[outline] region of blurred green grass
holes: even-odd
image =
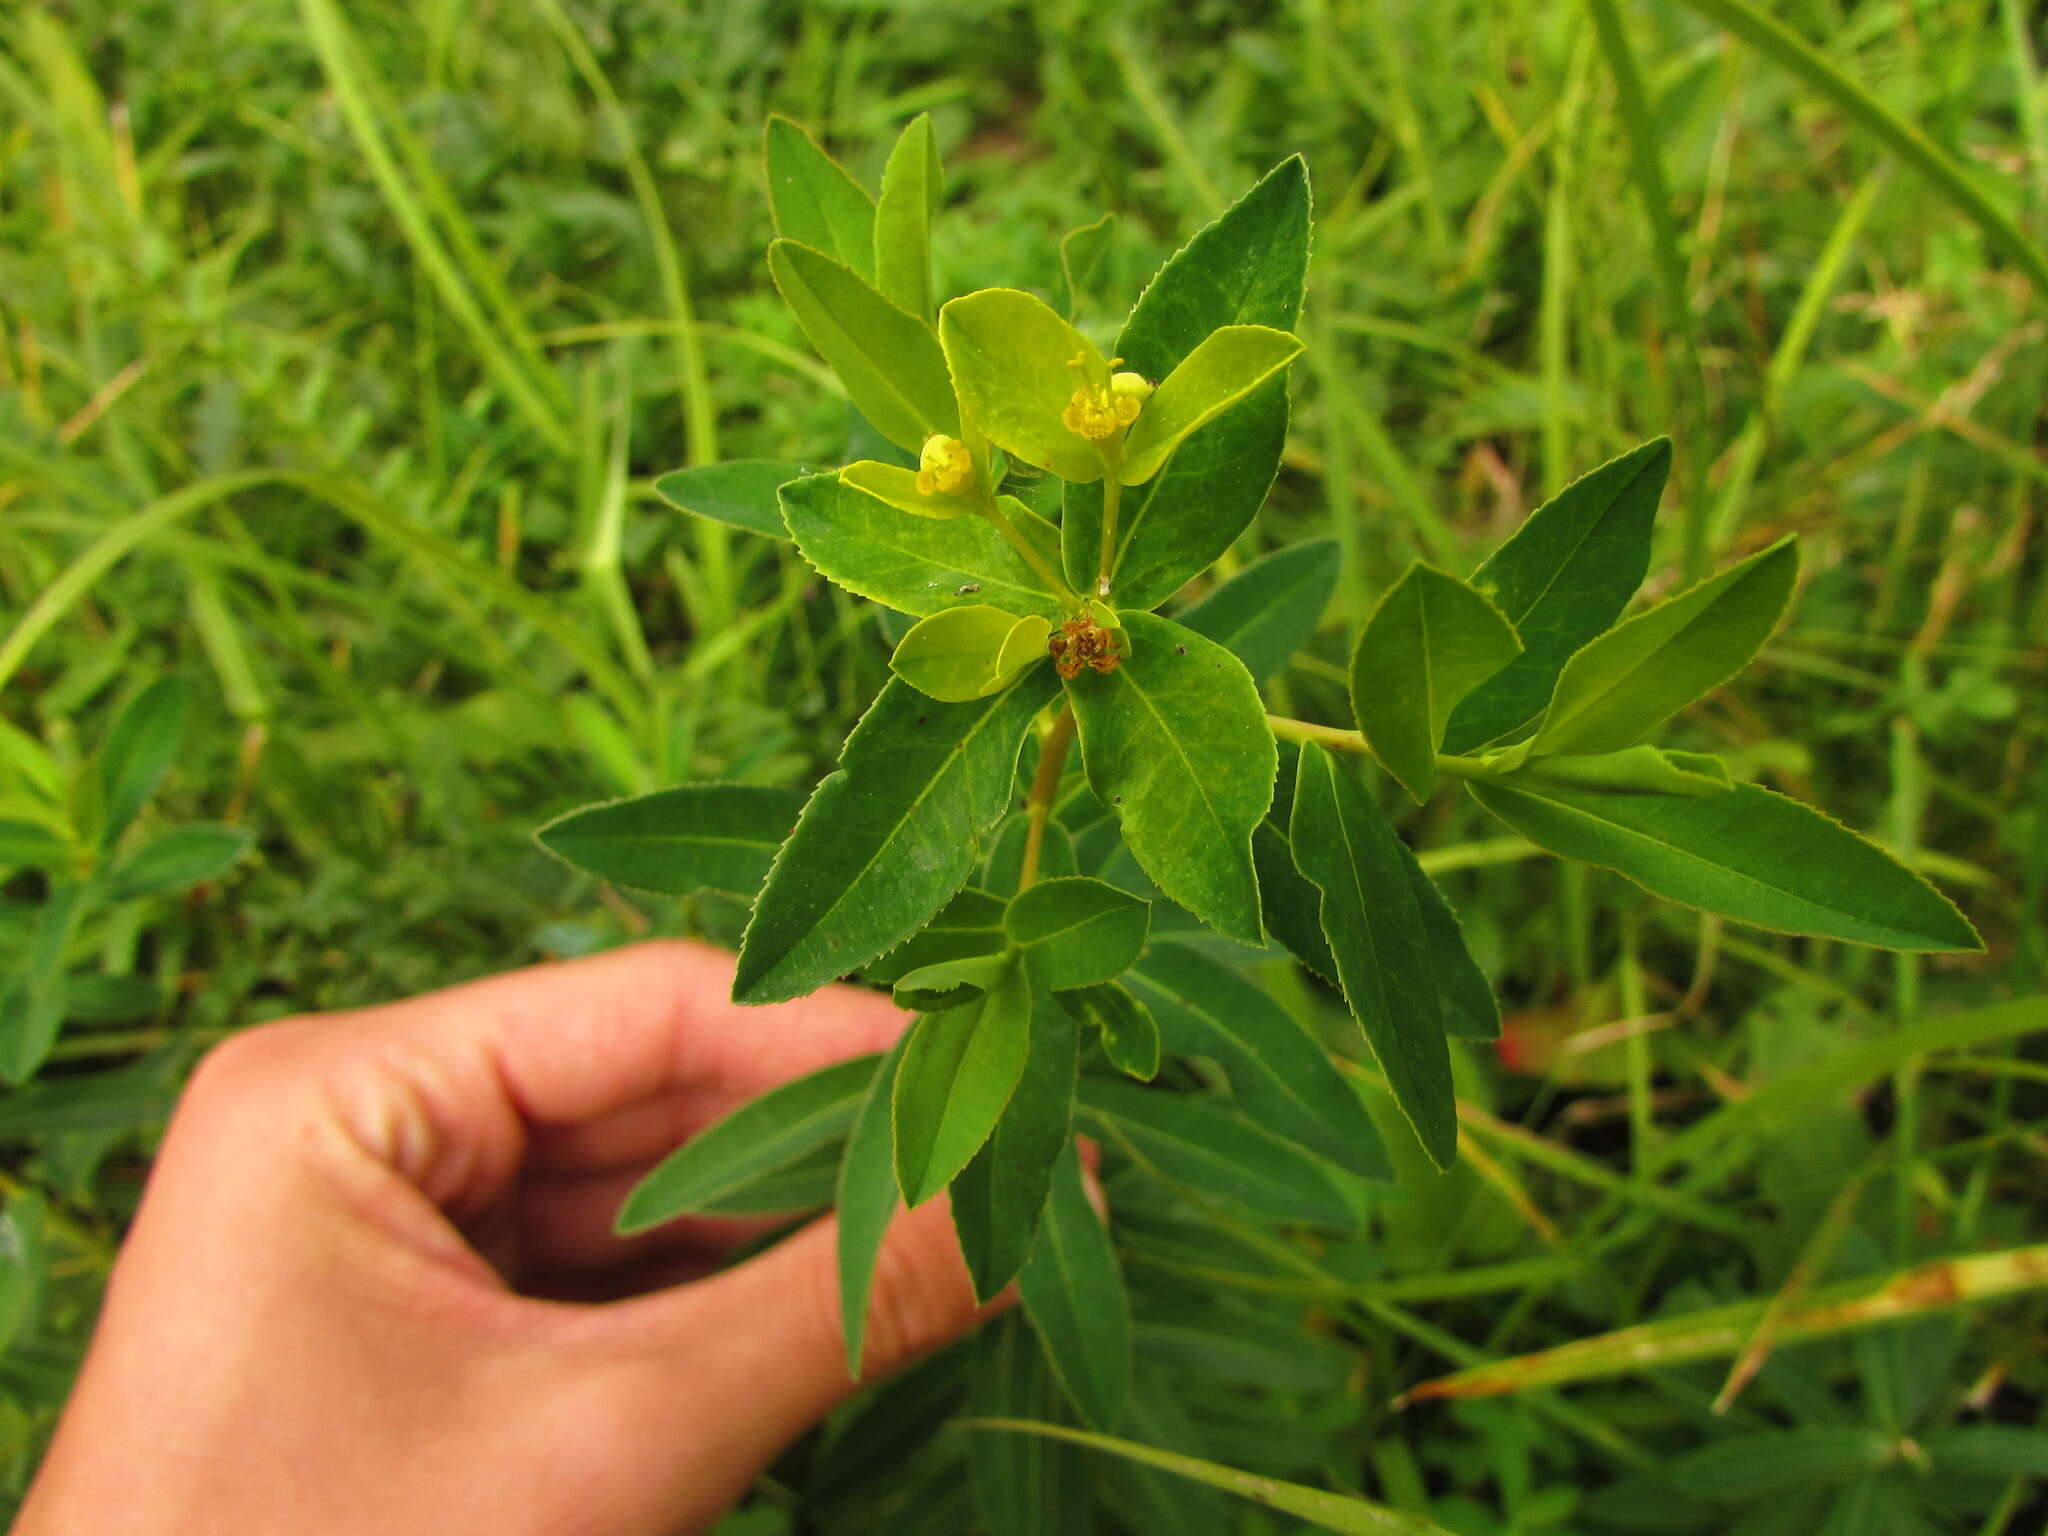
[[[203,721],[161,811],[251,825],[260,857],[197,900],[83,935],[77,960],[152,975],[174,1002],[140,1027],[69,1032],[60,1066],[171,1073],[217,1031],[287,1012],[371,1001],[723,916],[599,892],[534,849],[529,829],[572,804],[700,776],[809,783],[884,674],[872,615],[775,548],[681,521],[651,495],[655,473],[716,455],[831,460],[846,442],[847,412],[766,283],[758,135],[771,110],[804,120],[872,184],[897,125],[931,110],[952,177],[937,253],[941,289],[1057,282],[1060,235],[1113,209],[1118,233],[1081,313],[1107,331],[1159,259],[1273,161],[1303,152],[1319,215],[1289,464],[1270,510],[1232,558],[1327,530],[1343,544],[1346,581],[1315,649],[1274,686],[1282,708],[1338,719],[1347,625],[1411,556],[1467,568],[1551,488],[1639,440],[1669,430],[1678,454],[1653,583],[1799,530],[1810,572],[1793,621],[1742,688],[1695,709],[1686,728],[1747,772],[1818,801],[1942,879],[1988,936],[1987,960],[1920,963],[1730,930],[1512,855],[1464,801],[1444,800],[1410,831],[1453,862],[1476,946],[1514,1011],[1548,1009],[1635,956],[1640,1007],[1680,1016],[1616,1085],[1627,1102],[1551,1120],[1554,1094],[1470,1062],[1469,1096],[1607,1157],[1614,1115],[1687,1112],[1747,1076],[1920,1012],[2040,990],[2048,975],[2048,555],[2043,552],[2043,297],[1980,229],[1814,88],[1669,0],[1618,7],[1649,115],[1628,112],[1589,8],[1517,0],[785,5],[576,0],[29,0],[0,29],[0,716],[71,761],[92,749],[118,703],[165,673],[197,684]],[[2038,230],[2048,189],[2048,119],[2033,19],[2018,2],[1796,0],[1771,12],[1955,158],[1991,202]],[[1893,1084],[1914,1135],[1898,1166],[1941,1191],[1892,1258],[2040,1233],[2035,1086],[1990,1069]],[[68,1201],[82,1320],[139,1169],[133,1123],[89,1142],[16,1138],[8,1166]],[[1442,1267],[1542,1251],[1464,1176],[1465,1223],[1414,1241]],[[1670,1240],[1644,1234],[1621,1289],[1574,1298],[1580,1332],[1627,1323],[1668,1276]],[[1485,1352],[1534,1346],[1541,1291],[1494,1324],[1443,1316]],[[1640,196],[1646,143],[1671,193],[1664,250]],[[0,939],[13,943],[33,883],[0,887]]]

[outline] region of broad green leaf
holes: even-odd
[[[864,968],[863,975],[872,982],[886,986],[919,968],[946,960],[999,951],[1007,942],[1002,924],[1007,902],[983,890],[972,887],[961,890],[944,908],[909,940]]]
[[[1641,583],[1648,567],[1652,521],[1671,463],[1671,442],[1660,438],[1636,448],[1575,481],[1541,507],[1472,575],[1471,584],[1490,599],[1518,633],[1524,653],[1467,697],[1453,714],[1442,746],[1450,753],[1467,753],[1532,723],[1548,703],[1557,675],[1574,652],[1613,623]]]
[[[1300,339],[1285,331],[1256,325],[1228,325],[1211,332],[1155,387],[1126,436],[1118,477],[1128,487],[1151,479],[1184,440],[1286,369],[1302,350]]]
[[[1452,1038],[1493,1040],[1501,1034],[1499,1004],[1491,985],[1469,952],[1459,919],[1435,882],[1428,877],[1405,842],[1395,839],[1417,903],[1429,949],[1431,966],[1441,999],[1446,1034]]]
[[[64,1017],[68,990],[66,971],[67,950],[85,907],[85,886],[60,883],[46,895],[31,930],[26,954],[14,973],[0,978],[0,1079],[19,1086],[33,1076],[54,1046]]]
[[[1038,1238],[1018,1276],[1018,1298],[1068,1396],[1085,1421],[1103,1428],[1114,1428],[1122,1418],[1132,1367],[1132,1326],[1129,1297],[1110,1235],[1084,1189],[1080,1161],[1071,1141],[1057,1158]]]
[[[1143,613],[1125,613],[1133,651],[1115,670],[1102,674],[1087,672],[1068,682],[1066,692],[1077,719],[1084,766],[1095,795],[1116,812],[1132,855],[1166,895],[1229,937],[1257,944],[1261,939],[1259,895],[1249,841],[1270,802],[1277,757],[1257,688],[1240,662],[1221,646],[1166,619]]]
[[[784,117],[770,117],[766,131],[766,156],[770,201],[778,235],[814,248],[871,281],[875,275],[876,220],[874,203],[865,189],[816,143],[806,129]]]
[[[1270,1220],[1294,1220],[1349,1229],[1357,1220],[1351,1204],[1332,1180],[1326,1162],[1262,1130],[1217,1100],[1142,1087],[1106,1078],[1083,1077],[1077,1100],[1099,1131],[1125,1143],[1163,1176],[1207,1196],[1219,1196],[1241,1203]]]
[[[965,704],[938,704],[895,679],[886,685],[843,747],[839,768],[816,788],[769,873],[742,941],[732,995],[742,1003],[765,1003],[803,995],[839,976],[858,970],[911,936],[956,893],[978,863],[980,837],[1008,805],[1019,749],[1032,718],[1056,691],[1056,680],[1048,673],[1027,675],[1002,694]]]
[[[974,1004],[920,1017],[906,1046],[893,1089],[892,1120],[897,1179],[907,1204],[914,1207],[946,1187],[987,1140],[1020,1079],[1029,1053],[1032,1011],[1032,986],[1021,966],[1012,965],[1005,979]]]
[[[77,860],[78,852],[69,841],[50,829],[37,823],[14,820],[0,820],[0,869],[26,866],[59,870],[65,869]]]
[[[972,514],[976,509],[974,498],[955,492],[926,492],[918,488],[918,471],[909,467],[870,460],[863,460],[844,466],[839,472],[840,481],[899,510],[914,516],[944,520]]]
[[[1099,1029],[1105,1057],[1120,1071],[1141,1081],[1151,1081],[1159,1072],[1162,1051],[1160,1031],[1153,1014],[1127,987],[1114,982],[1075,991],[1067,1000],[1086,1021]]]
[[[161,784],[184,738],[190,695],[186,684],[175,678],[163,678],[149,685],[122,710],[112,725],[96,767],[101,800],[100,847],[110,848]]]
[[[1353,768],[1314,745],[1302,747],[1289,837],[1297,865],[1322,894],[1321,919],[1347,1000],[1387,1078],[1391,1092],[1435,1165],[1447,1169],[1456,1155],[1457,1127],[1442,1005],[1432,967],[1429,939],[1396,837]]]
[[[1234,652],[1257,682],[1279,671],[1316,631],[1339,577],[1339,547],[1334,540],[1321,539],[1285,547],[1259,559],[1204,598],[1175,615],[1175,621]]]
[[[683,1215],[698,1213],[765,1173],[787,1165],[846,1135],[875,1077],[880,1058],[872,1055],[839,1062],[780,1086],[742,1106],[693,1137],[651,1170],[628,1194],[615,1219],[615,1230],[622,1234],[641,1231]]]
[[[703,784],[683,786],[572,811],[540,828],[534,835],[543,846],[570,865],[618,885],[683,896],[708,887],[748,897],[760,889],[777,851],[796,824],[804,799],[797,791],[775,787],[732,784]]]
[[[1061,285],[1059,309],[1070,320],[1074,319],[1082,298],[1091,288],[1113,243],[1117,224],[1116,215],[1112,212],[1066,233],[1060,243]]]
[[[1223,325],[1251,324],[1292,332],[1299,320],[1309,243],[1309,191],[1304,163],[1297,156],[1283,163],[1165,264],[1144,291],[1113,348],[1125,368],[1161,381],[1209,335]],[[1261,507],[1278,471],[1289,416],[1285,380],[1276,379],[1187,439],[1158,475],[1123,495],[1111,598],[1120,609],[1154,609],[1206,568],[1241,535]],[[1067,492],[1063,550],[1069,582],[1079,590],[1093,590],[1101,538],[1102,486],[1074,485]]]
[[[1156,943],[1126,983],[1151,1008],[1167,1053],[1211,1058],[1223,1068],[1238,1107],[1264,1131],[1299,1145],[1363,1178],[1392,1180],[1392,1163],[1359,1096],[1334,1065],[1327,1050],[1264,989],[1226,965],[1182,944]]]
[[[781,461],[739,460],[670,472],[655,479],[654,489],[664,500],[681,511],[785,542],[789,539],[776,493],[783,484],[814,472],[805,466]]]
[[[109,877],[106,900],[123,901],[182,890],[213,878],[237,862],[253,845],[254,834],[247,828],[217,823],[192,823],[173,829],[150,842],[115,865]]]
[[[1350,664],[1350,691],[1358,726],[1380,761],[1418,803],[1426,801],[1435,789],[1435,755],[1453,711],[1473,690],[1512,661],[1523,649],[1513,629],[1489,600],[1458,579],[1417,562],[1382,597],[1360,635]]]
[[[1712,755],[1679,752],[1643,745],[1600,754],[1530,757],[1498,778],[1502,784],[1539,793],[1554,790],[1695,796],[1720,795],[1735,787],[1726,765]],[[1502,756],[1520,756],[1520,746]]]
[[[1977,933],[1948,900],[1881,850],[1817,810],[1748,783],[1709,797],[1551,791],[1540,794],[1475,779],[1467,784],[1479,803],[1520,834],[1554,854],[1614,869],[1656,895],[1761,927],[1908,951],[1980,951]]]
[[[1022,669],[1035,663],[1050,666],[1046,645],[1052,622],[1041,615],[1017,616],[993,606],[977,604],[947,609],[922,619],[906,634],[891,657],[890,668],[896,675],[929,697],[948,702],[966,702],[993,694],[1008,685]]]
[[[932,314],[930,227],[943,193],[943,174],[930,115],[922,112],[903,131],[886,164],[874,216],[875,273],[879,290],[904,310],[923,318]]]
[[[1886,1466],[1897,1452],[1896,1437],[1874,1428],[1797,1425],[1724,1439],[1677,1457],[1670,1466],[1671,1478],[1683,1492],[1695,1498],[1746,1500],[1778,1493],[1805,1491],[1820,1483],[1846,1478]]]
[[[1785,614],[1797,576],[1799,560],[1795,534],[1596,638],[1570,658],[1560,676],[1533,750],[1543,754],[1597,754],[1629,748],[1658,723],[1731,679],[1752,660]]]
[[[989,439],[1007,454],[1072,482],[1099,479],[1104,471],[1096,446],[1062,421],[1077,389],[1106,387],[1109,375],[1105,361],[1093,343],[1036,297],[1015,289],[986,289],[951,300],[940,311],[939,336],[963,410]]]
[[[1007,932],[1048,987],[1056,991],[1096,985],[1120,976],[1138,957],[1150,929],[1150,904],[1102,881],[1078,876],[1043,879],[1015,897],[1004,920]]]
[[[885,438],[915,455],[934,432],[958,436],[958,411],[938,341],[927,323],[897,307],[852,270],[808,245],[781,238],[769,246],[770,273],[808,339],[842,381],[852,402]]]
[[[837,1210],[836,1249],[842,1324],[849,1377],[858,1380],[861,1374],[869,1297],[881,1243],[900,1202],[893,1152],[892,1109],[894,1083],[910,1032],[905,1030],[876,1069],[855,1114],[840,1165],[835,1200]]]
[[[1006,951],[944,960],[911,971],[898,978],[893,987],[893,997],[898,1006],[911,1011],[937,1012],[975,1002],[1001,982],[1014,967],[1015,957]]]
[[[1126,1440],[1052,1424],[1009,1418],[983,1417],[965,1420],[966,1427],[1064,1441],[1153,1467],[1232,1493],[1323,1529],[1351,1536],[1454,1536],[1423,1516],[1392,1509],[1353,1495],[1328,1492]]]
[[[1046,1439],[1012,1435],[975,1435],[966,1446],[979,1531],[997,1536],[1085,1536],[1095,1528],[1094,1500],[1082,1456],[1075,1449]],[[975,1347],[974,1380],[969,1400],[974,1413],[1061,1422],[1072,1416],[1033,1331],[1021,1316],[1011,1315],[983,1328]]]
[[[1053,1164],[1068,1141],[1078,1062],[1078,1032],[1074,1019],[1041,982],[1033,981],[1030,1048],[1021,1077],[990,1137],[950,1185],[953,1222],[978,1298],[987,1301],[1014,1277],[1031,1250],[1052,1177]]]
[[[1019,614],[1035,613],[1054,620],[1064,615],[1062,606],[1045,581],[987,520],[976,517],[945,521],[909,516],[827,474],[799,480],[783,487],[779,497],[788,528],[803,557],[822,574],[845,589],[905,613],[926,616],[971,600],[991,604]],[[1052,559],[1057,557],[1058,530],[1006,497],[1002,506],[1025,538]]]

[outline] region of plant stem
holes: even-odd
[[[1076,721],[1071,709],[1063,706],[1044,740],[1026,806],[1027,830],[1019,874],[1018,893],[1028,889],[1037,879],[1046,828],[1056,797],[1066,758],[1076,733]]]
[[[1070,611],[1079,612],[1085,606],[1062,577],[1029,542],[1008,516],[1003,514],[992,495],[983,505],[982,515],[993,524],[1037,575],[1047,582],[1051,590]]]
[[[1123,487],[1114,469],[1105,472],[1100,547],[1096,596],[1105,598],[1110,595],[1121,498]]]
[[[1277,739],[1305,744],[1316,744],[1330,750],[1369,757],[1378,762],[1377,756],[1359,731],[1326,726],[1278,715],[1268,714],[1265,719]],[[1484,779],[1496,776],[1476,759],[1466,756],[1438,753],[1434,762],[1439,773],[1463,779]]]

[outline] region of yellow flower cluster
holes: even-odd
[[[1119,371],[1112,376],[1107,386],[1091,386],[1085,383],[1076,389],[1062,416],[1063,425],[1090,442],[1099,442],[1120,434],[1135,421],[1153,386],[1139,374]],[[1073,363],[1079,367],[1084,361],[1078,356]],[[1112,367],[1122,359],[1113,359]]]
[[[973,470],[972,460],[965,446],[958,440],[947,435],[935,433],[925,439],[920,455],[920,466],[916,476],[916,489],[925,496],[951,493],[961,490],[970,482]]]

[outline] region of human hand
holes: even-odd
[[[831,1218],[822,1218],[773,1249],[724,1270],[720,1260],[759,1224],[688,1219],[626,1241],[609,1230],[620,1198],[659,1156],[742,1101],[833,1060],[887,1047],[907,1020],[886,998],[838,987],[786,1005],[742,1009],[727,1002],[731,957],[695,944],[668,941],[504,975],[411,1001],[265,1026],[234,1037],[203,1061],[175,1115],[111,1282],[92,1350],[18,1525],[17,1536],[227,1533],[670,1533],[700,1530],[725,1511],[787,1442],[847,1393]],[[979,1319],[943,1200],[897,1216],[878,1263],[865,1358],[870,1379],[950,1341]]]

